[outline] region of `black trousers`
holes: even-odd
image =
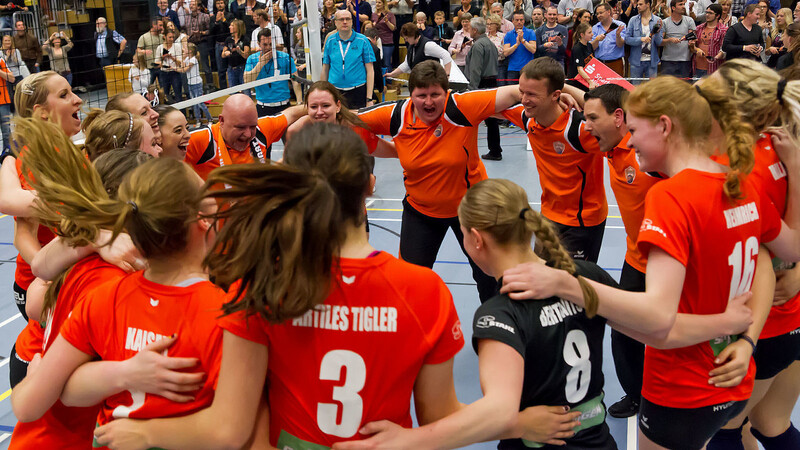
[[[446,218],[436,218],[428,216],[415,209],[404,199],[400,243],[400,256],[405,261],[422,266],[432,268],[438,254],[439,249],[448,229],[453,231],[461,249],[467,257],[472,270],[472,275],[477,284],[479,296],[482,303],[494,296],[497,292],[497,283],[495,279],[487,275],[474,263],[466,252],[463,245],[463,238],[458,217]]]
[[[367,98],[366,83],[359,86],[353,88],[349,90],[339,90],[345,98],[347,102],[347,107],[353,109],[357,109],[365,107],[367,102]]]
[[[487,129],[487,140],[489,152],[494,155],[499,155],[503,152],[500,143],[500,132],[499,130],[500,120],[495,118],[487,118],[484,122]],[[490,88],[494,88],[498,86],[496,76],[492,77],[486,77],[482,78],[478,86],[479,89]]]
[[[564,225],[556,222],[552,222],[555,226],[562,244],[569,253],[573,259],[581,259],[596,263],[598,260],[600,250],[602,243],[606,221],[604,220],[600,225],[584,227]]]
[[[632,399],[639,402],[641,396],[645,345],[629,337],[622,333],[611,329],[611,346],[616,373],[625,394]],[[645,292],[645,274],[637,270],[625,262],[623,265],[619,284],[622,289],[631,292]]]

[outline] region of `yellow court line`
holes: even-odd
[[[1,402],[10,396],[12,392],[12,389],[8,389],[7,391],[1,394],[0,395],[0,402]]]
[[[7,215],[3,214],[5,215],[0,215],[0,219],[7,217],[9,216]]]
[[[396,209],[378,208],[367,208],[367,211],[380,211],[397,212],[401,212],[404,210],[400,209]],[[608,215],[607,218],[614,218],[621,219],[621,216],[615,215]]]

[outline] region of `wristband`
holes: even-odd
[[[751,345],[753,353],[754,353],[756,349],[756,345],[752,338],[744,334],[742,334],[738,337],[741,339],[745,341]]]

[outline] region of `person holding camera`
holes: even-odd
[[[72,76],[67,53],[73,48],[73,44],[65,33],[62,31],[60,32],[54,32],[46,42],[42,46],[42,50],[49,58],[52,70],[60,74],[72,85]]]
[[[707,21],[697,26],[696,33],[698,38],[696,42],[690,44],[690,50],[694,53],[693,62],[694,75],[699,78],[712,73],[721,65],[724,60],[724,54],[722,51],[722,46],[728,27],[718,21],[722,13],[722,8],[719,4],[715,3],[709,5],[704,12]]]
[[[760,54],[764,48],[764,39],[761,27],[757,25],[757,7],[754,3],[746,6],[740,22],[728,28],[723,41],[722,49],[726,54],[727,59],[743,58],[750,59],[761,62]]]
[[[631,18],[624,33],[625,42],[630,48],[630,54],[628,59],[630,66],[630,78],[652,78],[656,76],[659,62],[658,48],[661,44],[663,37],[663,21],[654,14],[651,9],[652,0],[638,0],[637,5],[638,14]],[[632,80],[633,84],[639,84],[640,80]]]
[[[624,67],[623,62],[625,41],[622,33],[625,27],[624,23],[618,20],[612,19],[612,7],[607,3],[601,3],[595,8],[598,23],[593,26],[593,38],[591,42],[594,52],[594,57],[621,76],[624,76]]]

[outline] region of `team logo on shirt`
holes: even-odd
[[[439,137],[441,136],[443,132],[443,127],[440,123],[434,131],[434,136],[438,138]]]
[[[486,329],[491,327],[495,327],[503,329],[513,334],[515,332],[514,328],[509,325],[496,321],[494,316],[487,315],[479,318],[476,323],[476,327]]]
[[[156,307],[158,306],[159,302],[159,300],[151,298],[149,299],[151,306]]]
[[[653,224],[651,219],[644,219],[640,228],[640,233],[650,230],[658,233],[665,238],[667,238],[665,231],[660,227]]]
[[[563,154],[565,147],[564,143],[557,141],[553,143],[554,152],[555,151],[558,155]]]
[[[627,166],[624,171],[627,183],[631,185],[634,181],[636,177],[636,169],[635,169],[631,166]]]
[[[349,277],[342,275],[342,279],[346,284],[350,285],[354,283],[356,277],[355,276],[355,275]]]

